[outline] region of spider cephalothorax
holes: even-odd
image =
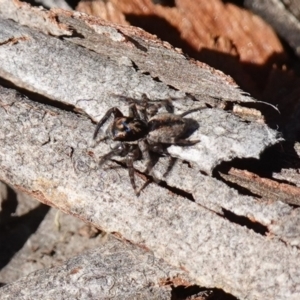
[[[114,116],[114,120],[109,127],[108,134],[112,140],[117,141],[127,142],[136,141],[148,134],[148,126],[146,122],[141,119],[137,115],[132,112],[132,108],[130,109],[132,116],[128,117],[124,116],[118,108],[114,107],[106,112],[105,116],[101,119],[97,125],[94,135],[95,140],[100,129],[112,114]]]
[[[139,192],[136,187],[134,176],[133,162],[141,156],[147,161],[147,167],[146,172],[149,173],[153,167],[150,152],[165,153],[166,146],[175,145],[187,146],[196,144],[200,140],[187,140],[186,138],[196,129],[198,124],[193,120],[184,118],[187,114],[203,108],[199,108],[188,111],[180,115],[176,115],[171,112],[163,113],[157,113],[159,106],[165,105],[168,111],[172,111],[169,101],[164,100],[155,104],[149,105],[148,98],[143,95],[143,99],[139,101],[128,98],[124,98],[129,102],[129,116],[124,116],[120,110],[116,107],[109,109],[97,125],[94,134],[93,138],[96,139],[100,129],[108,120],[112,114],[114,119],[108,128],[106,137],[118,142],[111,151],[102,157],[100,161],[100,165],[114,156],[119,156],[126,157],[126,164],[128,168],[130,180],[134,190],[138,196]]]

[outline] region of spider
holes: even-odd
[[[94,133],[93,138],[95,141],[101,128],[113,115],[113,120],[107,128],[105,137],[118,142],[108,153],[101,157],[99,165],[115,156],[126,157],[126,164],[128,169],[130,181],[137,197],[140,192],[137,188],[135,183],[133,162],[142,156],[146,161],[146,173],[148,173],[153,169],[153,164],[150,152],[155,152],[163,155],[167,154],[165,150],[168,146],[173,145],[189,146],[198,143],[200,140],[187,140],[186,138],[199,127],[198,123],[191,119],[184,118],[186,115],[204,108],[202,107],[187,111],[179,115],[173,114],[173,106],[169,100],[162,100],[155,105],[149,105],[149,100],[145,94],[140,101],[122,96],[118,96],[129,102],[129,116],[125,116],[116,106],[109,109],[98,123]],[[158,108],[164,105],[168,112],[164,113],[158,113]]]

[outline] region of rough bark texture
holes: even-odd
[[[32,299],[34,292],[38,298],[44,298],[47,290],[47,298],[56,299],[76,299],[76,294],[83,298],[90,292],[90,298],[96,299],[108,297],[123,299],[180,299],[190,296],[198,296],[202,300],[212,297],[225,296],[221,291],[212,291],[195,286],[192,280],[188,278],[183,270],[179,270],[154,257],[152,253],[127,242],[118,240],[112,235],[98,231],[94,227],[84,223],[78,219],[42,204],[23,193],[14,194],[13,190],[0,183],[1,222],[0,245],[1,258],[0,283],[1,287],[7,283],[12,283],[23,276],[22,282],[6,286],[1,292],[1,299]],[[81,277],[85,284],[80,284],[77,277],[75,278],[76,284],[69,284],[65,282],[73,279],[67,271],[74,263],[78,269],[72,267],[72,275],[81,271]],[[31,280],[31,275],[26,278],[28,274],[45,268],[45,271],[35,272],[36,280]],[[48,288],[42,289],[40,288],[48,282],[52,290],[48,295]],[[95,278],[98,278],[96,289],[91,289],[92,281],[95,282]],[[14,211],[13,216],[8,216],[8,210]],[[96,249],[86,253],[82,253],[88,249]],[[87,275],[92,271],[98,273],[93,275]],[[67,263],[69,257],[74,258]],[[52,271],[47,269],[55,267]],[[73,289],[69,289],[72,285]]]
[[[81,1],[75,9],[91,14],[112,22],[122,24],[128,24],[140,27],[151,33],[155,34],[162,39],[169,42],[174,46],[180,48],[192,58],[205,62],[214,68],[219,69],[232,76],[241,87],[252,94],[259,95],[262,82],[266,79],[263,69],[268,69],[267,65],[271,65],[277,62],[285,60],[286,56],[284,49],[277,37],[270,27],[257,16],[230,3],[224,3],[219,0],[204,1],[200,0],[177,0],[174,6],[160,5],[155,5],[155,1],[147,0],[125,0],[121,1],[115,0],[103,1],[93,0],[89,1]]]
[[[99,243],[97,249],[85,253],[68,261],[62,266],[55,267],[34,272],[13,284],[4,286],[1,290],[1,299],[31,299],[35,298],[39,299],[43,298],[52,299],[106,299],[112,297],[115,299],[170,299],[172,295],[172,290],[170,286],[162,284],[168,280],[175,280],[177,276],[177,282],[187,283],[183,271],[179,272],[153,256],[150,252],[138,248],[128,243],[118,241],[114,238],[108,236],[106,240],[102,245]],[[161,286],[152,284],[160,280]]]
[[[189,60],[168,44],[137,28],[110,24],[86,15],[58,10],[48,12],[37,8],[33,9],[16,1],[0,0],[0,76],[4,84],[13,86],[30,98],[25,97],[13,90],[0,86],[0,179],[48,204],[94,225],[98,228],[130,241],[132,245],[115,241],[123,250],[116,260],[129,261],[122,264],[100,264],[109,256],[114,256],[114,246],[101,248],[73,259],[59,267],[38,272],[0,289],[0,297],[21,297],[28,299],[41,295],[55,300],[76,295],[80,299],[97,295],[119,298],[171,298],[170,289],[159,289],[159,278],[175,277],[179,274],[186,282],[212,288],[217,287],[242,299],[299,299],[300,269],[296,266],[299,259],[299,213],[286,198],[299,195],[299,186],[284,190],[284,196],[271,198],[265,193],[266,185],[283,188],[272,181],[250,180],[246,191],[241,188],[249,174],[227,169],[237,161],[258,160],[268,148],[272,150],[281,140],[276,131],[267,126],[255,100],[239,90],[230,77],[201,63]],[[135,163],[137,184],[144,187],[140,197],[136,197],[129,182],[128,172],[121,161],[108,162],[106,166],[98,168],[99,157],[111,150],[109,141],[92,145],[92,135],[95,127],[94,120],[98,120],[111,106],[118,106],[125,114],[128,104],[117,95],[140,98],[144,92],[153,101],[173,97],[176,114],[199,106],[207,108],[187,116],[200,124],[190,139],[200,138],[200,143],[190,147],[171,146],[168,151],[171,158],[178,158],[171,169],[169,157],[161,157],[152,171],[161,182],[154,182],[145,172],[142,160]],[[143,263],[149,259],[149,252],[154,261],[163,260],[162,265]],[[116,272],[107,272],[114,267]],[[145,285],[150,280],[152,287]],[[141,269],[134,269],[142,263]]]

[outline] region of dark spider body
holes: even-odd
[[[148,131],[147,141],[151,144],[159,143],[162,144],[193,145],[198,141],[189,141],[184,139],[190,129],[189,122],[180,115],[176,115],[169,113],[161,113],[163,114],[158,114],[152,117],[148,122],[148,126],[149,132]]]
[[[126,142],[139,140],[139,139],[144,137],[148,132],[148,127],[146,123],[141,120],[136,119],[128,117],[119,117],[121,118],[116,118],[115,120],[112,124],[112,136],[113,140],[118,141],[128,141]]]
[[[142,110],[136,103],[130,103],[129,108],[129,116],[124,116],[120,110],[116,107],[109,109],[97,125],[94,133],[93,138],[96,139],[100,129],[113,114],[114,119],[107,129],[107,135],[111,140],[120,142],[108,153],[101,158],[100,165],[109,159],[115,156],[119,156],[126,157],[126,164],[128,168],[130,180],[137,196],[139,193],[136,188],[134,174],[133,162],[140,158],[141,154],[147,162],[147,168],[146,172],[149,173],[153,166],[152,160],[149,152],[155,152],[166,155],[165,148],[171,145],[178,145],[187,146],[196,144],[200,140],[186,140],[186,137],[190,135],[194,130],[198,128],[197,124],[194,120],[182,118],[186,115],[197,110],[203,109],[203,107],[186,112],[180,115],[176,115],[172,113],[157,113],[157,109],[150,111],[150,119],[147,112],[148,106],[148,99],[144,97],[138,104],[142,104]]]

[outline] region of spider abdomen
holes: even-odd
[[[174,143],[178,139],[184,136],[187,130],[186,121],[181,116],[168,113],[164,113],[162,114],[158,114],[151,118],[148,123],[149,131],[147,139],[150,143],[161,143],[165,144]]]

